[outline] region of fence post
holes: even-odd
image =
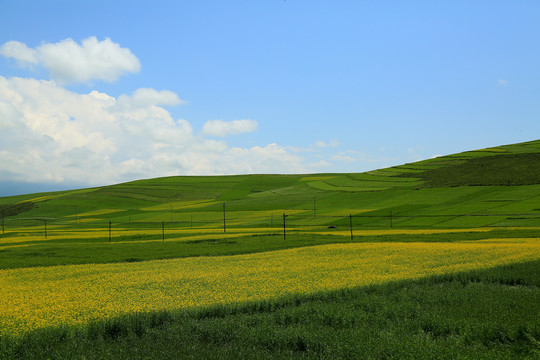
[[[349,217],[350,223],[350,231],[351,241],[353,241],[353,232],[352,219],[352,215],[351,213]]]

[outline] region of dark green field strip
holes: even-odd
[[[504,186],[531,185],[540,183],[540,153],[526,153],[524,154],[509,154],[475,158],[472,158],[461,164],[441,167],[434,169],[427,170],[419,175],[425,182],[426,186],[437,187],[462,186]]]
[[[21,202],[13,204],[9,204],[1,205],[0,203],[0,217],[7,217],[14,216],[18,214],[27,212],[32,209],[33,209],[35,205],[32,201],[28,201],[26,202]]]
[[[243,254],[286,249],[290,248],[343,242],[348,240],[344,237],[297,234],[289,234],[288,240],[283,240],[282,234],[277,233],[273,235],[249,236],[240,236],[232,238],[214,239],[206,239],[187,241],[161,241],[160,235],[150,236],[155,238],[155,241],[141,242],[128,242],[114,241],[109,244],[107,238],[95,239],[101,242],[75,243],[64,242],[52,243],[44,241],[26,245],[32,246],[10,247],[0,247],[0,268],[13,268],[75,264],[104,263],[164,259],[199,256],[217,256]]]
[[[540,260],[462,273],[449,274],[421,279],[307,295],[295,295],[253,303],[214,306],[205,309],[134,314],[95,322],[84,326],[41,329],[19,337],[0,337],[0,359],[11,359],[157,359],[393,359],[536,359],[540,354]]]

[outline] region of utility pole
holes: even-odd
[[[285,241],[286,239],[286,220],[285,220],[287,216],[284,212],[283,214],[283,237]]]
[[[350,222],[350,231],[351,241],[353,241],[353,232],[352,219],[352,215],[351,213],[349,218]]]

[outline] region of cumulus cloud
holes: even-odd
[[[175,106],[185,102],[178,97],[178,95],[173,92],[166,90],[157,91],[157,90],[149,88],[139,88],[131,95],[120,95],[118,98],[118,104],[119,108],[127,109],[144,108],[151,106]]]
[[[253,120],[241,120],[229,122],[209,122],[205,125],[207,130],[198,135],[187,120],[173,118],[163,106],[171,106],[183,102],[172,92],[145,88],[137,90],[130,95],[122,95],[117,98],[96,90],[86,94],[79,94],[63,88],[54,81],[0,77],[0,180],[6,181],[45,182],[63,182],[93,185],[107,184],[136,179],[172,175],[207,175],[249,173],[296,173],[309,172],[322,164],[304,164],[305,159],[292,153],[286,148],[277,144],[247,148],[229,147],[226,142],[205,137],[210,134],[226,135],[256,130],[257,123]],[[224,124],[224,130],[216,130],[216,124]]]
[[[214,175],[248,173],[304,173],[328,166],[327,162],[308,163],[289,148],[274,143],[250,148],[231,147],[224,141],[213,138],[252,132],[259,126],[255,120],[247,119],[229,121],[213,120],[205,123],[199,134],[187,120],[173,118],[166,108],[184,103],[174,91],[139,88],[131,93],[114,97],[96,90],[83,95],[64,88],[64,84],[87,83],[93,80],[115,81],[122,75],[139,71],[141,66],[137,57],[108,38],[101,41],[92,36],[79,43],[69,39],[54,43],[43,43],[33,49],[18,41],[9,41],[0,46],[0,55],[15,60],[18,65],[32,69],[41,67],[50,72],[51,80],[43,80],[0,77],[0,181],[14,181],[44,183],[57,182],[98,185],[151,177],[178,175]]]
[[[0,48],[0,53],[5,57],[15,59],[19,65],[31,67],[41,65],[50,72],[51,77],[60,83],[66,84],[75,83],[84,83],[93,80],[115,81],[121,76],[127,73],[135,73],[140,71],[141,64],[136,56],[127,48],[123,48],[108,38],[99,42],[96,37],[87,37],[80,44],[69,38],[56,43],[44,43],[34,49],[30,48],[25,44],[17,41],[10,41],[3,44]]]
[[[230,134],[235,134],[248,133],[252,132],[256,130],[258,125],[256,121],[248,119],[244,119],[242,120],[235,120],[228,122],[221,120],[212,120],[205,123],[202,131],[204,135],[207,135],[220,137],[224,137]]]
[[[29,66],[33,65],[38,64],[37,53],[35,50],[28,48],[26,44],[16,41],[10,41],[3,44],[0,48],[0,54],[8,58],[12,58],[16,60],[21,66]]]

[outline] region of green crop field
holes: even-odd
[[[321,359],[404,359],[413,358],[531,359],[540,358],[540,140],[451,155],[394,167],[355,174],[184,176],[149,179],[102,187],[0,198],[1,223],[0,244],[0,359],[168,359],[188,358],[259,359],[310,358]]]

